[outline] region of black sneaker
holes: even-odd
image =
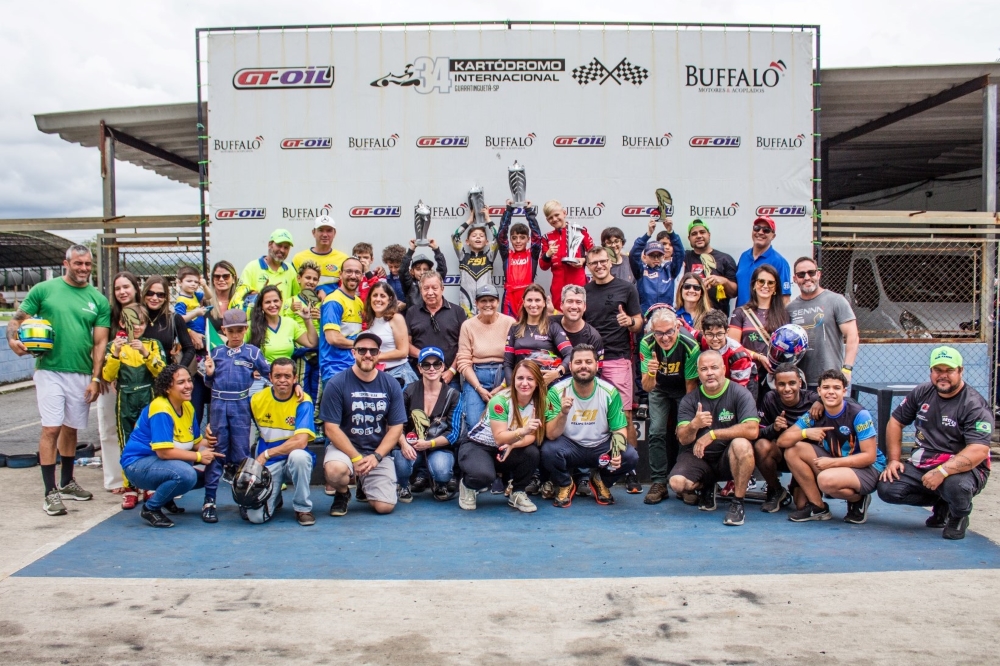
[[[745,518],[745,509],[743,499],[732,498],[730,505],[724,520],[724,525],[731,526],[739,526],[744,524]]]
[[[864,524],[867,519],[867,511],[871,501],[871,494],[863,495],[862,499],[856,502],[849,502],[847,514],[843,521],[852,524]]]
[[[185,512],[185,509],[176,505],[175,501],[172,499],[164,504],[162,508],[171,514],[181,514]]]
[[[355,497],[356,501],[361,502],[368,502],[368,498],[363,489],[363,485],[360,479],[356,481]]]
[[[964,539],[969,522],[969,516],[960,516],[949,515],[946,525],[943,530],[942,537],[949,540],[959,540]]]
[[[581,497],[590,497],[592,494],[589,484],[589,477],[586,473],[575,477],[574,482],[576,486],[576,496]]]
[[[539,475],[536,471],[532,476],[528,484],[525,489],[525,492],[530,495],[536,495],[539,493],[542,483]]]
[[[703,511],[715,511],[717,507],[716,496],[717,484],[714,482],[706,482],[703,487],[699,492],[699,509]]]
[[[491,485],[490,492],[491,494],[498,495],[505,494],[506,488],[501,477],[497,476]]]
[[[933,513],[925,522],[925,526],[929,528],[943,528],[947,523],[949,512],[949,505],[943,500],[939,499],[933,506]]]
[[[637,475],[634,471],[627,474],[625,479],[626,491],[629,494],[637,494],[641,493],[643,489],[641,484],[638,480]]]
[[[399,502],[404,503],[412,503],[413,497],[409,486],[401,486],[397,485],[397,498]]]
[[[427,476],[420,474],[411,481],[410,487],[412,494],[418,494],[427,490],[430,485],[430,480]]]
[[[173,522],[163,514],[161,510],[149,510],[144,502],[139,515],[148,522],[151,526],[159,528],[169,528],[174,526]]]
[[[351,497],[350,489],[344,493],[335,493],[333,502],[331,506],[330,513],[331,516],[337,517],[346,515]]]
[[[780,510],[781,506],[785,504],[786,500],[789,496],[787,489],[779,484],[774,490],[768,485],[766,500],[761,507],[761,511],[769,513],[774,513]]]
[[[824,502],[822,506],[817,506],[808,502],[804,507],[789,514],[788,520],[795,522],[820,521],[828,520],[833,516],[830,512],[828,504]]]
[[[201,516],[203,521],[207,523],[217,523],[218,520],[215,502],[208,502],[203,505]]]

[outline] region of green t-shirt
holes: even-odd
[[[266,361],[270,364],[277,358],[291,358],[295,348],[295,340],[305,334],[307,330],[304,323],[299,323],[289,317],[282,316],[277,329],[268,328],[262,350]],[[250,329],[248,328],[245,340],[250,341]]]
[[[640,369],[642,374],[647,374],[649,360],[655,357],[660,364],[656,378],[656,389],[662,391],[671,398],[680,399],[687,393],[686,381],[697,379],[697,359],[700,354],[700,345],[685,332],[678,332],[677,338],[670,350],[662,350],[651,333],[642,338],[640,345]]]
[[[90,374],[93,370],[92,352],[94,328],[110,328],[110,303],[94,286],[73,287],[60,276],[37,284],[29,292],[19,309],[30,316],[49,321],[53,329],[54,341],[53,348],[36,359],[36,369],[67,373]]]

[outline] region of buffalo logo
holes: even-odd
[[[598,80],[600,86],[610,80],[621,86],[623,81],[638,86],[642,84],[649,76],[649,72],[646,68],[631,63],[627,58],[623,58],[617,65],[610,69],[595,57],[588,63],[572,69],[572,77],[582,86]]]
[[[699,92],[762,92],[777,86],[784,75],[787,67],[783,60],[779,59],[771,62],[766,68],[753,68],[749,69],[728,67],[700,67],[696,65],[685,65],[686,80],[685,87],[698,87]]]

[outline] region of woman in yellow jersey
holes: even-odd
[[[261,290],[256,306],[252,312],[246,340],[264,352],[265,360],[269,363],[278,358],[292,358],[297,343],[304,347],[317,347],[318,338],[313,320],[313,311],[303,308],[299,314],[304,323],[298,324],[294,319],[280,315],[283,303],[281,294],[277,287],[270,285]],[[251,390],[251,395],[255,394],[265,386],[264,377],[256,380]]]
[[[163,508],[173,514],[184,513],[174,502],[174,498],[203,485],[204,474],[192,466],[211,462],[214,458],[214,440],[208,428],[203,440],[190,398],[193,387],[191,377],[186,368],[176,363],[164,369],[156,378],[154,385],[154,399],[141,413],[138,421],[121,455],[122,469],[133,486],[152,490],[153,494],[143,505],[140,516],[155,527],[166,528],[175,524],[162,513]]]

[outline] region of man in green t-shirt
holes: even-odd
[[[20,323],[32,317],[46,320],[51,324],[54,336],[53,348],[36,359],[35,387],[42,428],[39,446],[39,456],[45,490],[43,508],[48,515],[66,515],[63,499],[86,501],[94,496],[79,486],[72,477],[77,440],[77,430],[87,427],[90,405],[106,388],[100,378],[104,351],[107,346],[110,321],[109,301],[89,283],[93,260],[90,250],[86,246],[74,245],[68,249],[63,264],[66,275],[39,283],[32,288],[7,326],[7,340],[12,351],[20,356],[30,353],[17,337]],[[60,486],[55,484],[55,466],[57,449],[62,458]]]

